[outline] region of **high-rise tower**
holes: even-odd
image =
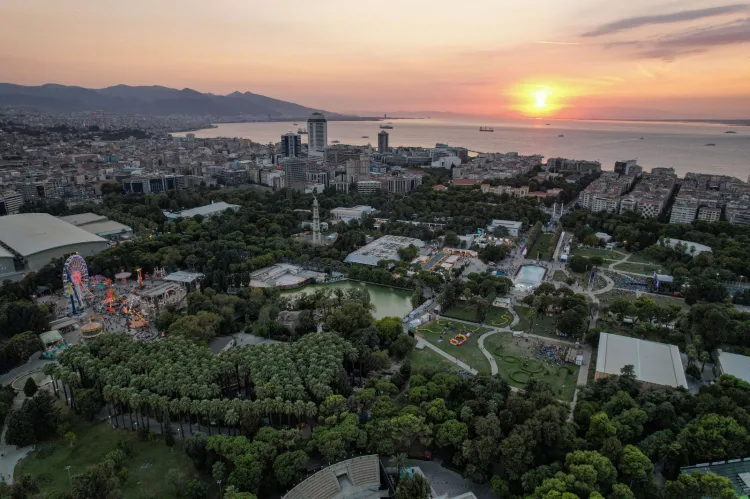
[[[307,122],[308,134],[308,154],[313,155],[316,153],[323,153],[327,145],[327,121],[323,114],[318,112],[313,112]]]
[[[312,241],[314,245],[318,245],[322,244],[320,228],[319,207],[316,195],[314,196],[313,207],[313,221],[312,225],[313,231],[313,239]]]
[[[389,135],[385,130],[381,130],[378,135],[378,153],[384,153],[388,152],[389,144]]]

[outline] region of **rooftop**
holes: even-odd
[[[225,203],[227,202],[220,201],[196,208],[185,210],[179,213],[179,216],[183,218],[191,218],[198,215],[205,216],[215,214],[230,209],[237,211],[241,206]]]
[[[617,375],[621,374],[621,369],[626,365],[633,365],[638,380],[649,383],[674,387],[688,387],[680,355],[677,346],[649,341],[602,332],[600,336],[596,368],[596,372]]]
[[[0,217],[0,241],[13,250],[23,256],[28,256],[48,250],[61,247],[87,243],[108,243],[105,239],[48,214],[40,213],[27,213]]]
[[[105,220],[98,222],[88,223],[80,227],[90,233],[99,235],[106,234],[124,232],[132,232],[132,228],[128,226],[112,220]]]
[[[375,266],[380,260],[392,260],[399,261],[398,249],[413,245],[419,248],[425,247],[425,243],[418,239],[401,236],[387,235],[373,241],[366,245],[351,253],[346,257],[345,262],[352,263],[356,263]]]
[[[721,461],[710,463],[703,463],[687,467],[680,468],[681,473],[689,474],[694,472],[711,473],[728,478],[732,483],[737,493],[742,494],[745,498],[750,492],[750,458],[746,458]]]
[[[747,382],[750,383],[750,357],[733,353],[725,352],[720,349],[717,350],[718,358],[718,363],[723,374],[728,374]]]
[[[84,213],[66,216],[58,217],[62,220],[66,222],[76,226],[80,226],[96,222],[106,221],[108,217],[100,215],[94,213],[88,212],[89,213]]]

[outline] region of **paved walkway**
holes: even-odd
[[[7,484],[13,484],[13,475],[14,469],[18,462],[29,454],[35,449],[34,445],[20,448],[13,445],[6,445],[5,440],[7,429],[7,417],[3,429],[2,435],[0,435],[0,454],[3,454],[0,458],[0,481],[4,480]],[[23,392],[19,392],[13,401],[12,408],[14,410],[20,409],[26,397]]]
[[[425,340],[418,334],[415,335],[417,342],[417,348],[419,349],[421,344],[430,349],[442,356],[451,362],[474,375],[478,374],[478,371],[462,361],[438,348],[431,343]]]

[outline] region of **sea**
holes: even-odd
[[[389,132],[389,146],[410,146],[433,147],[438,143],[464,147],[475,152],[516,152],[523,155],[540,154],[550,157],[600,161],[604,170],[613,170],[615,161],[634,159],[647,171],[654,167],[673,167],[680,177],[689,172],[697,172],[727,175],[746,180],[750,174],[750,127],[709,123],[584,120],[489,120],[484,122],[426,119],[394,119],[387,121],[328,121],[328,143],[337,140],[342,144],[363,145],[372,144],[376,147],[380,124],[391,122],[394,127]],[[195,135],[202,138],[231,137],[247,138],[259,143],[278,142],[282,134],[306,127],[306,122],[300,120],[296,126],[293,122],[261,122],[218,124],[216,128],[194,131]],[[479,126],[493,127],[494,132],[479,132]]]

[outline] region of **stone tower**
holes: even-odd
[[[322,244],[322,241],[320,228],[319,207],[316,195],[314,196],[313,207],[313,223],[312,221],[313,237],[312,242],[314,245],[318,245]]]

